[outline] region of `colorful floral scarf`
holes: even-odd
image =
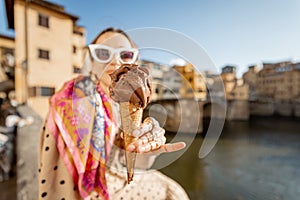
[[[61,90],[54,95],[50,101],[50,111],[47,120],[47,125],[54,137],[60,154],[68,170],[73,178],[75,184],[78,188],[81,196],[85,199],[88,199],[92,192],[96,192],[100,199],[109,199],[105,176],[106,161],[108,158],[114,140],[115,128],[110,100],[102,91],[99,86],[96,86],[89,77],[79,76],[79,77],[66,83]]]

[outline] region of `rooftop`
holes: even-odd
[[[78,16],[71,14],[65,11],[64,6],[59,5],[48,1],[42,0],[20,0],[28,3],[28,5],[32,4],[40,6],[44,8],[48,8],[48,9],[58,13],[69,17],[74,21],[76,22],[79,18]],[[14,6],[15,0],[5,0],[6,15],[7,17],[8,24],[8,28],[13,29],[14,29]]]
[[[10,40],[15,40],[15,38],[13,37],[1,34],[0,33],[0,38],[2,38]]]

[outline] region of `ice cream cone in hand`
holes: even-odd
[[[137,140],[132,134],[133,130],[134,130],[140,127],[143,113],[143,110],[149,102],[152,90],[151,85],[151,78],[148,69],[134,65],[127,65],[123,65],[111,75],[112,81],[110,88],[110,94],[112,99],[120,104],[120,112],[122,125],[123,137],[125,145],[125,150],[127,149],[128,145]],[[135,159],[136,159],[136,153],[132,152],[126,151],[126,163],[128,179],[128,184],[133,180]]]
[[[137,129],[141,124],[143,112],[143,109],[139,108],[138,108],[134,105],[133,105],[128,102],[121,102],[120,105],[120,112],[122,124],[123,137],[125,148],[126,165],[127,169],[127,178],[128,178],[127,182],[129,183],[133,180],[134,170],[135,161],[136,157],[136,153],[127,151],[128,145],[136,141],[138,138],[134,137],[132,134],[133,130]]]

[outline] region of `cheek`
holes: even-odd
[[[111,80],[110,75],[115,71],[115,67],[110,67],[112,66],[108,67],[104,70],[103,75],[102,75],[105,80]]]
[[[110,74],[111,74],[121,66],[119,65],[110,65],[106,67],[105,72],[105,73]]]
[[[98,74],[104,71],[106,67],[106,65],[101,63],[93,63],[92,67],[92,71],[97,73]]]

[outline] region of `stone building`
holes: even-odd
[[[237,79],[236,83],[234,87],[231,92],[230,96],[231,96],[233,100],[241,100],[248,101],[249,99],[249,87],[247,83],[246,85],[243,79]]]
[[[248,71],[243,76],[244,80],[249,86],[249,90],[250,110],[251,114],[256,115],[271,116],[269,115],[278,114],[284,116],[300,116],[300,108],[299,104],[300,90],[300,63],[294,63],[290,61],[284,61],[286,62],[268,63],[263,63],[263,68],[259,71],[256,66],[250,66]]]
[[[141,60],[140,62],[141,66],[149,67],[152,78],[152,86],[153,90],[151,98],[153,101],[165,99],[176,99],[180,98],[181,78],[180,74],[175,70],[169,66],[164,64],[161,64],[156,62],[145,60]]]
[[[140,63],[140,65],[146,67],[150,69],[150,73],[152,77],[152,87],[153,91],[152,93],[151,100],[158,100],[162,98],[163,90],[162,86],[163,76],[163,70],[164,66],[158,63],[147,60],[141,60]]]
[[[184,66],[173,66],[174,69],[181,75],[182,79],[181,84],[182,82],[182,86],[180,90],[180,94],[182,98],[194,98],[200,100],[205,100],[207,95],[206,91],[206,87],[205,78],[201,73],[196,70],[192,64],[189,63]]]
[[[33,0],[28,1],[24,0],[5,0],[5,4],[8,24],[9,28],[15,30],[15,83],[16,97],[19,103],[23,103],[27,102],[37,113],[44,117],[48,109],[48,102],[49,98],[56,90],[60,88],[65,81],[73,77],[78,72],[82,62],[83,47],[85,46],[85,29],[77,24],[78,17],[65,11],[64,7],[47,1]]]
[[[177,99],[181,98],[180,90],[182,86],[182,83],[181,76],[174,68],[168,67],[167,69],[166,67],[163,73],[163,85],[162,83],[163,89],[163,94],[162,99]]]
[[[238,79],[236,76],[236,67],[234,66],[226,66],[222,68],[221,79],[223,80],[226,99],[227,101],[227,108],[226,119],[229,120],[248,120],[249,118],[249,105],[248,101],[249,97],[249,89],[248,85],[244,83],[243,79]]]
[[[204,71],[205,81],[206,79],[207,91],[207,98],[208,100],[213,99],[220,99],[225,98],[224,85],[223,81],[220,75],[215,72],[209,71]]]
[[[222,68],[221,77],[223,81],[224,85],[224,87],[227,101],[228,100],[232,100],[234,98],[232,94],[233,94],[232,92],[236,84],[236,67],[234,66],[226,66]]]
[[[294,63],[287,61],[288,62],[270,63],[263,63],[263,69],[258,73],[258,77],[257,81],[259,86],[258,89],[258,93],[260,100],[268,102],[293,102],[300,94],[300,63]]]
[[[248,100],[249,98],[249,87],[247,83],[242,78],[238,79],[236,76],[236,67],[234,66],[226,66],[222,68],[221,78],[223,80],[226,97],[227,100]]]
[[[15,90],[14,81],[15,61],[14,57],[14,53],[15,45],[14,38],[9,36],[4,35],[0,35],[0,97],[5,99],[6,98],[12,97],[11,92]]]
[[[252,101],[257,100],[257,92],[259,85],[257,83],[259,69],[258,65],[253,65],[248,67],[248,71],[243,74],[243,76],[242,76],[245,83],[246,84],[249,86],[249,100]]]
[[[1,64],[0,73],[0,82],[2,82],[8,80],[9,78],[13,79],[14,73],[14,53],[15,45],[14,38],[9,36],[3,35],[0,34],[0,66]]]

